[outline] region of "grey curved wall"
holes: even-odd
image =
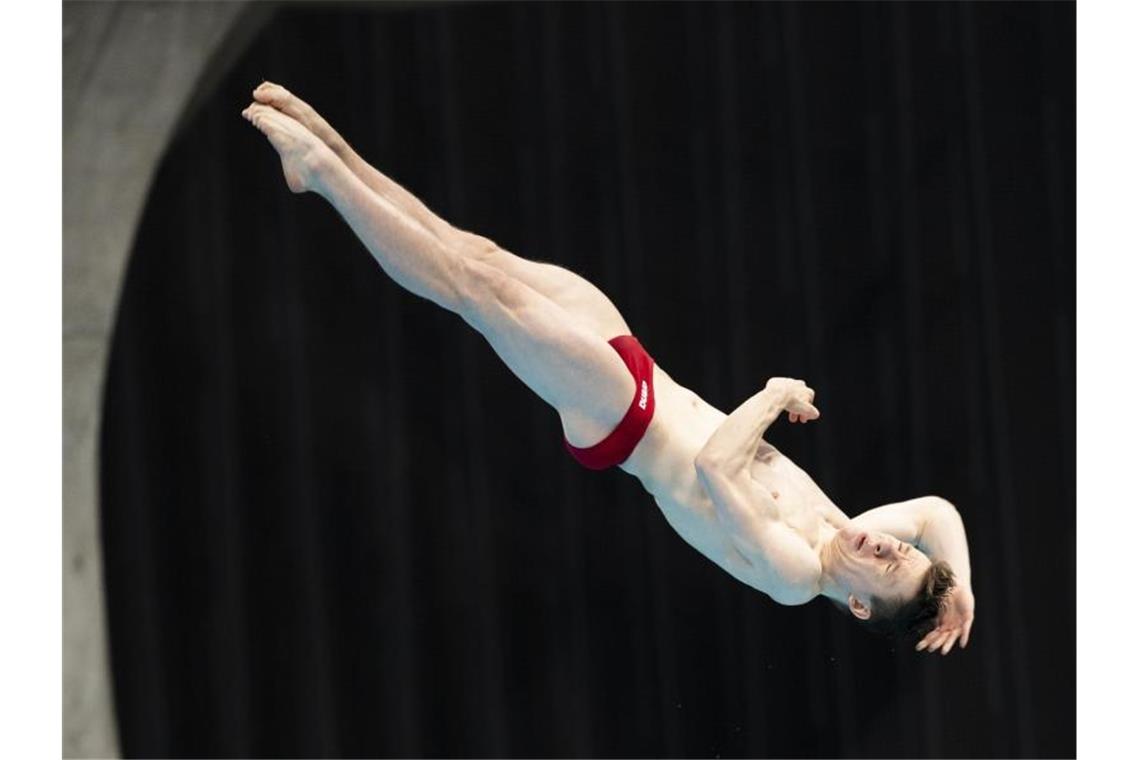
[[[235,44],[235,26],[252,24],[245,2],[206,3],[66,2],[63,7],[63,446],[63,753],[65,757],[112,757],[118,754],[108,667],[98,515],[97,450],[100,404],[110,337],[128,252],[146,195],[164,148],[208,64],[226,46]],[[261,5],[257,15],[264,19],[272,6]]]

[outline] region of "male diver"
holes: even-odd
[[[805,472],[763,438],[767,429],[785,410],[791,423],[818,420],[813,390],[802,381],[777,377],[727,416],[673,379],[648,355],[610,299],[591,283],[564,268],[515,256],[486,238],[451,226],[395,182],[364,161],[316,111],[283,87],[266,81],[253,91],[254,101],[242,113],[277,149],[290,191],[318,193],[337,210],[387,274],[402,287],[458,315],[482,335],[514,374],[560,414],[566,451],[590,470],[617,467],[639,479],[680,537],[733,576],[784,605],[801,605],[821,595],[873,628],[918,639],[916,649],[943,653],[968,643],[974,615],[966,534],[957,509],[942,497],[926,496],[877,507],[849,519]]]

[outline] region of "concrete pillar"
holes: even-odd
[[[245,2],[65,2],[63,9],[63,426],[64,455],[63,510],[63,753],[65,757],[115,757],[118,751],[108,668],[102,566],[99,538],[97,443],[102,394],[112,327],[128,252],[158,160],[205,67],[240,20],[249,21]]]

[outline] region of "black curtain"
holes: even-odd
[[[101,445],[102,521],[115,702],[127,756],[1071,756],[1075,754],[1075,5],[1071,3],[464,4],[415,6],[283,5],[185,121],[156,175],[125,281],[107,380]],[[273,149],[238,115],[262,78],[282,82],[314,104],[363,154],[455,224],[487,235],[515,253],[575,269],[609,293],[653,357],[676,379],[728,413],[774,374],[805,378],[817,391],[822,421],[807,427],[776,424],[770,437],[849,513],[923,494],[941,494],[959,506],[969,533],[978,614],[970,648],[944,657],[917,654],[864,633],[825,602],[783,608],[724,574],[675,535],[639,484],[618,470],[587,472],[565,454],[557,414],[524,388],[463,320],[395,286],[321,198],[288,193]]]

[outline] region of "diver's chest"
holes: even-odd
[[[776,511],[778,519],[812,543],[818,531],[820,523],[826,519],[833,506],[828,498],[809,476],[785,457],[773,449],[752,462],[750,471],[753,481],[767,492]]]
[[[765,488],[774,500],[787,502],[795,500],[813,501],[826,498],[822,491],[806,473],[773,447],[767,446],[750,462],[749,471],[754,482]]]

